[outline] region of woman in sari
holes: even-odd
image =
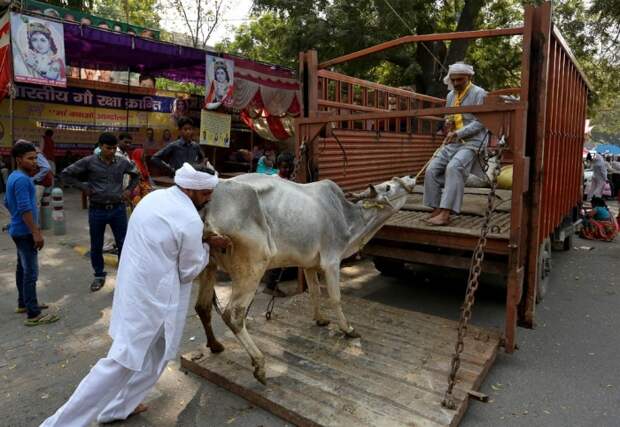
[[[603,199],[599,197],[593,197],[591,202],[592,204],[592,208],[586,215],[583,222],[583,227],[580,234],[582,238],[593,240],[612,241],[618,233],[618,225],[615,218],[612,215]]]
[[[133,191],[131,195],[131,206],[133,210],[136,207],[139,201],[150,192],[153,191],[153,187],[152,182],[148,168],[146,166],[144,149],[138,148],[133,151],[131,155],[132,161],[134,162],[140,173],[139,183],[138,184]]]

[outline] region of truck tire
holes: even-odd
[[[538,281],[536,291],[536,303],[541,303],[547,293],[552,265],[552,247],[550,239],[548,238],[542,242],[538,258]]]
[[[390,277],[395,277],[400,275],[404,269],[404,262],[402,261],[389,258],[374,256],[373,260],[375,268],[383,275]]]

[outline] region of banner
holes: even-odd
[[[0,101],[9,94],[9,88],[12,78],[12,59],[10,56],[10,30],[9,13],[5,13],[0,19]]]
[[[47,129],[53,130],[56,150],[56,156],[63,156],[69,152],[74,155],[83,155],[92,153],[99,136],[103,132],[129,132],[133,138],[133,143],[139,146],[145,144],[149,138],[149,129],[152,129],[153,149],[159,149],[176,138],[176,124],[169,113],[150,112],[133,110],[127,111],[89,106],[62,105],[42,102],[15,100],[14,105],[14,136],[32,141],[40,141]],[[5,155],[9,153],[13,138],[11,134],[11,122],[9,108],[9,99],[0,102],[0,154]]]
[[[200,144],[228,148],[230,147],[231,119],[231,115],[218,113],[205,110],[202,110],[201,115],[200,140]]]
[[[230,59],[226,59],[208,54],[206,56],[206,91],[207,95],[205,101],[205,105],[207,109],[215,109],[222,105],[230,108],[233,104],[234,80],[234,61]]]
[[[64,38],[64,29],[62,23],[49,21],[29,16],[11,13],[11,29],[14,75],[15,82],[20,82],[61,87],[66,87],[67,82],[66,77]]]
[[[104,108],[137,110],[167,113],[171,113],[175,99],[174,97],[153,96],[147,96],[135,94],[131,94],[78,87],[71,87],[60,89],[51,86],[43,87],[28,85],[18,85],[16,89],[16,99],[63,104],[86,106],[91,106]]]

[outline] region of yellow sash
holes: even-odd
[[[461,106],[461,103],[464,97],[465,97],[469,90],[472,85],[471,80],[466,87],[461,93],[457,95],[455,102],[453,106],[456,107]],[[463,127],[463,118],[462,114],[454,114],[453,117],[454,122],[455,126],[455,130],[458,130]]]

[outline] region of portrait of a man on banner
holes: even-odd
[[[20,82],[53,86],[66,87],[66,71],[63,23],[48,21],[43,19],[12,13],[11,18],[11,29],[14,72],[14,81]]]
[[[232,106],[234,89],[234,61],[207,54],[206,59],[206,81],[207,95],[205,99],[205,106],[208,110],[216,109],[221,105],[228,107]]]

